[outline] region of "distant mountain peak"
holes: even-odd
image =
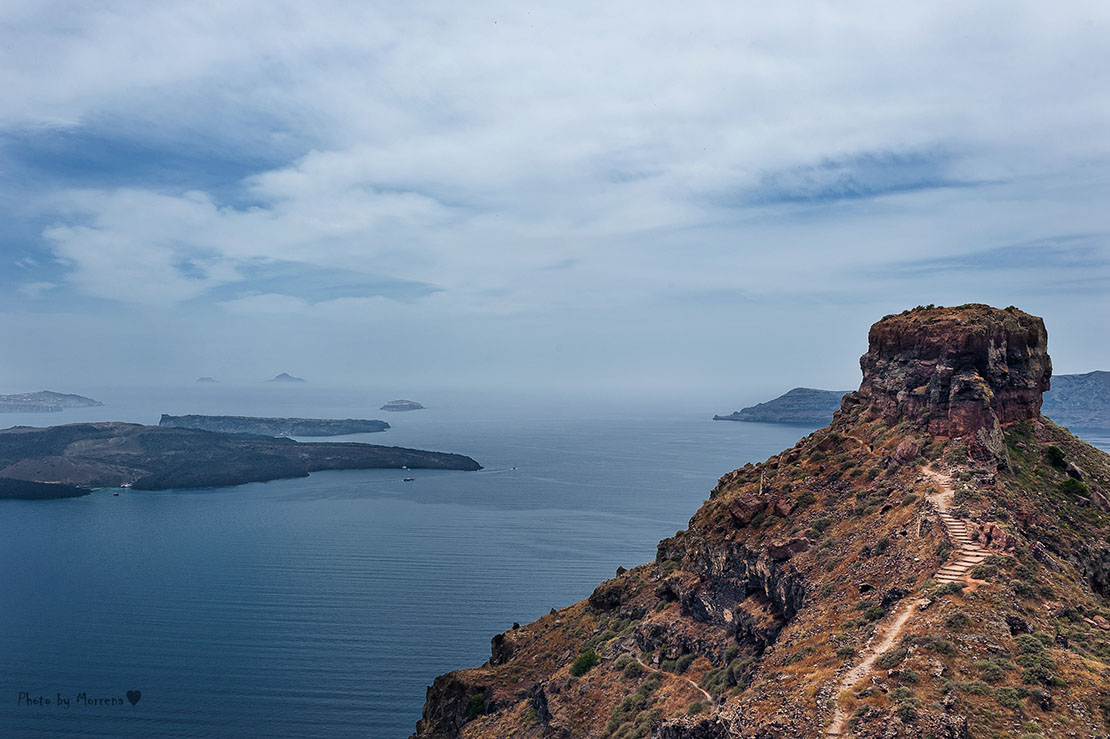
[[[302,378],[293,376],[283,372],[266,382],[305,383],[306,381]]]

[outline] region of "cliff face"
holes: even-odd
[[[887,317],[870,327],[868,352],[860,359],[864,378],[859,390],[844,399],[843,409],[863,405],[869,417],[880,417],[889,423],[909,420],[925,426],[931,435],[951,437],[972,436],[983,450],[1000,452],[999,425],[1039,417],[1043,393],[1049,389],[1052,363],[1047,353],[1047,333],[1042,320],[1014,308],[1002,311],[975,304],[954,309],[940,308],[919,309]]]
[[[587,737],[684,739],[848,736],[879,737],[1063,736],[1106,737],[1110,728],[1110,499],[1110,458],[1039,416],[1040,394],[1048,385],[1050,366],[1042,321],[1022,312],[977,306],[919,309],[885,319],[873,326],[860,389],[847,398],[831,424],[763,463],[748,464],[723,476],[685,530],[660,543],[656,559],[600,584],[589,599],[493,637],[488,664],[440,676],[430,688],[416,737]]]

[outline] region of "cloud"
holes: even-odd
[[[605,332],[615,356],[631,356],[642,325],[667,326],[695,347],[763,309],[786,330],[797,330],[815,304],[846,312],[992,295],[1008,303],[1047,289],[1058,307],[1079,301],[1068,280],[1100,278],[1107,218],[1110,106],[1106,100],[1110,6],[1090,1],[1068,5],[934,3],[909,6],[868,2],[733,4],[696,0],[680,7],[575,2],[547,7],[476,2],[414,5],[197,2],[64,4],[49,1],[6,5],[0,33],[0,215],[12,223],[0,251],[25,268],[19,280],[60,285],[50,295],[74,311],[94,304],[120,322],[138,306],[206,319],[231,312],[245,325],[258,326],[276,314],[326,335],[330,323],[390,321],[417,337],[472,319],[462,337],[505,335],[505,342],[572,345],[567,333]],[[1093,234],[1085,241],[1055,241],[1060,234]]]
[[[1051,270],[1065,270],[1085,273],[1110,267],[1110,234],[1069,234],[1040,240],[947,256],[913,260],[887,266],[888,273],[905,277],[912,277],[950,272],[998,272],[1020,270],[1031,270],[1039,273]]]
[[[53,283],[42,281],[37,282],[31,282],[22,284],[18,289],[19,294],[24,297],[31,299],[37,298],[42,294],[54,289],[58,286]]]
[[[234,300],[222,302],[222,306],[232,313],[243,315],[277,315],[303,312],[309,304],[302,299],[291,296],[271,293],[245,296]]]

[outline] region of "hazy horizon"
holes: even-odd
[[[1110,73],[1110,7],[1102,3],[892,6],[872,3],[782,3],[760,8],[699,1],[679,8],[587,3],[547,8],[487,3],[396,6],[359,3],[103,3],[11,2],[0,14],[0,339],[6,351],[0,393],[105,386],[184,386],[202,375],[247,386],[286,371],[319,386],[482,389],[714,396],[718,413],[801,386],[835,389],[857,387],[868,327],[884,315],[927,303],[1013,305],[1045,319],[1056,374],[1110,369],[1110,177],[1110,99],[1105,94]]]

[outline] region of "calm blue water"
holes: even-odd
[[[395,426],[388,432],[349,439],[468,453],[488,468],[478,473],[415,471],[410,484],[396,471],[327,472],[302,479],[211,490],[99,493],[84,498],[53,501],[0,501],[0,730],[4,736],[207,736],[407,737],[420,716],[426,686],[440,673],[487,660],[491,635],[585,597],[619,565],[631,566],[653,558],[657,541],[683,527],[722,473],[791,445],[809,429],[710,421],[714,407],[656,409],[595,401],[418,397],[430,410],[389,416],[373,410],[391,395],[357,400],[351,393],[281,389],[189,388],[167,396],[96,393],[111,406],[42,416],[0,418],[3,425],[109,419],[155,422],[162,411],[386,418]],[[136,706],[77,706],[75,697],[122,697],[130,689],[143,693]],[[20,691],[52,700],[50,705],[19,705]],[[70,705],[55,704],[58,692]]]

